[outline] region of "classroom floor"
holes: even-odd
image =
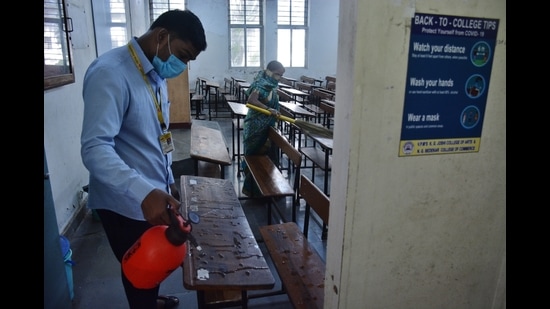
[[[72,259],[75,263],[72,269],[74,290],[73,309],[120,308],[128,308],[120,277],[120,266],[110,248],[101,224],[89,210],[76,230],[69,238],[72,251]],[[160,294],[177,296],[181,302],[177,308],[198,308],[195,291],[187,290],[183,287],[183,280],[182,269],[179,268],[161,283]],[[261,238],[257,227],[267,224],[267,207],[258,200],[244,199],[241,202],[250,225],[257,239]],[[285,293],[280,295],[249,299],[248,308],[273,308],[277,309],[292,308]],[[173,156],[173,161],[183,160],[189,157],[190,129],[176,129],[172,131],[176,150]],[[321,226],[318,221],[312,220],[309,226],[309,240],[324,260],[326,255],[326,240],[321,240]],[[222,118],[213,118],[212,121],[217,121],[224,135],[230,154],[232,154],[232,132],[231,119],[227,114]],[[242,185],[242,177],[238,176],[236,158],[232,165],[225,168],[225,178],[230,180],[234,183],[238,195],[242,196],[239,189]],[[273,291],[281,289],[280,281],[262,242],[258,242],[271,268],[276,281]],[[316,168],[314,182],[322,188],[324,174],[322,170]],[[297,219],[299,225],[303,226],[304,205],[302,200]],[[282,209],[290,209],[290,199],[287,199],[288,208],[283,200],[278,206]],[[302,168],[302,174],[311,176],[311,168]],[[249,295],[268,292],[269,290],[249,291]],[[202,123],[208,125],[208,121],[198,121],[193,119],[193,123]],[[237,306],[227,308],[241,308]],[[274,223],[279,219],[275,217]],[[224,116],[221,112],[218,116]]]

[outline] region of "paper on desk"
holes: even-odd
[[[201,268],[197,270],[197,278],[200,280],[205,280],[209,279],[209,273],[207,269]]]

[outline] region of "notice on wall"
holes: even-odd
[[[479,152],[481,136],[499,20],[491,19],[429,14],[416,13],[412,19],[403,116],[399,152],[399,156],[411,156]]]

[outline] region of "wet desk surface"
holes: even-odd
[[[186,218],[188,212],[192,211],[198,214],[201,222],[193,225],[192,232],[202,250],[189,245],[183,267],[184,279],[184,288],[191,290],[196,290],[199,303],[204,302],[204,291],[211,290],[240,290],[246,298],[246,290],[273,289],[275,282],[273,275],[257,243],[235,191],[233,184],[229,180],[213,178],[183,175],[181,179],[182,207],[181,212]]]

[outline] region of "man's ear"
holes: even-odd
[[[157,43],[159,44],[159,48],[164,46],[168,42],[169,34],[168,30],[167,30],[164,28],[159,28],[156,36],[157,38]]]

